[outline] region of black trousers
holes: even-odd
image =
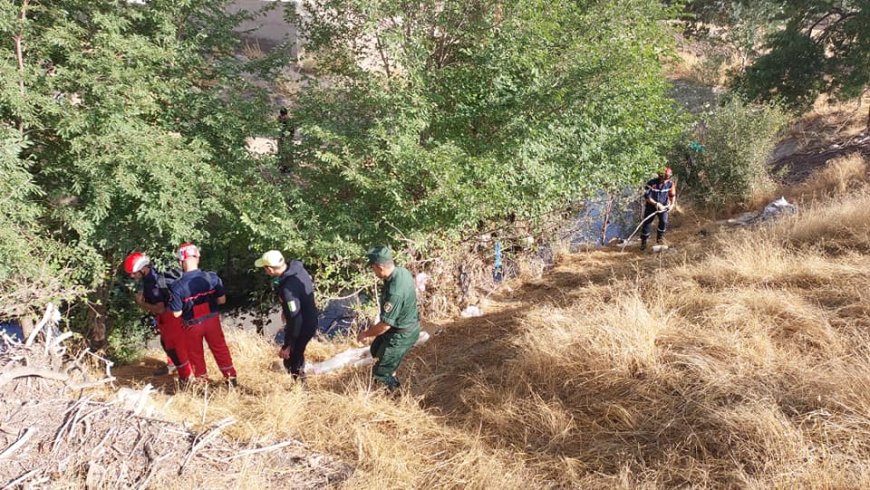
[[[655,206],[650,206],[648,203],[644,208],[643,217],[645,218],[656,212],[656,214],[645,221],[643,223],[641,231],[641,238],[644,242],[650,237],[652,224],[658,216],[657,238],[662,239],[667,231],[668,219],[668,211],[657,213]]]
[[[291,350],[289,358],[283,360],[283,363],[288,372],[295,378],[304,377],[303,371],[305,362],[304,353],[307,345],[315,334],[316,328],[303,329],[299,336],[288,344]]]

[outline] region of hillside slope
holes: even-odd
[[[169,408],[174,419],[202,425],[233,415],[242,421],[226,431],[238,440],[262,442],[291,435],[319,451],[337,455],[357,468],[343,488],[645,488],[692,486],[855,488],[870,486],[870,378],[870,194],[858,180],[864,176],[867,164],[853,156],[802,188],[805,199],[797,216],[747,230],[720,227],[688,212],[679,219],[670,240],[677,245],[664,254],[640,254],[635,250],[603,249],[560,257],[556,267],[539,279],[511,284],[485,306],[485,316],[426,326],[436,335],[428,344],[412,352],[401,371],[409,389],[397,400],[370,389],[367,370],[351,370],[311,379],[304,392],[275,370],[275,349],[264,340],[240,331],[230,335],[244,389],[236,391],[178,392]],[[342,347],[314,343],[309,357],[321,360]]]

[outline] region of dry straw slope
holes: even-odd
[[[370,389],[366,371],[313,379],[303,392],[273,369],[274,349],[261,339],[239,332],[230,337],[245,388],[234,392],[180,393],[170,407],[177,419],[202,425],[233,414],[242,422],[227,430],[234,438],[262,442],[292,435],[318,450],[336,454],[358,468],[344,488],[646,488],[693,486],[765,488],[869,488],[870,482],[870,258],[867,254],[870,225],[870,193],[859,191],[831,202],[804,207],[798,215],[771,226],[710,237],[707,246],[659,257],[600,250],[568,257],[541,280],[518,285],[489,308],[486,316],[451,323],[426,346],[415,351],[401,371],[411,388],[397,400]],[[311,357],[324,358],[336,348],[315,343]]]

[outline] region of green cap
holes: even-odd
[[[389,247],[385,245],[379,245],[370,249],[367,253],[368,263],[369,265],[378,264],[383,264],[392,261],[393,259],[392,253]]]

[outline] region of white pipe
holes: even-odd
[[[360,348],[349,349],[336,355],[322,362],[305,365],[304,372],[308,374],[322,374],[334,371],[346,367],[357,367],[372,364],[374,360],[371,355],[369,346]],[[429,332],[421,331],[418,339],[414,346],[416,347],[428,341],[430,337]]]

